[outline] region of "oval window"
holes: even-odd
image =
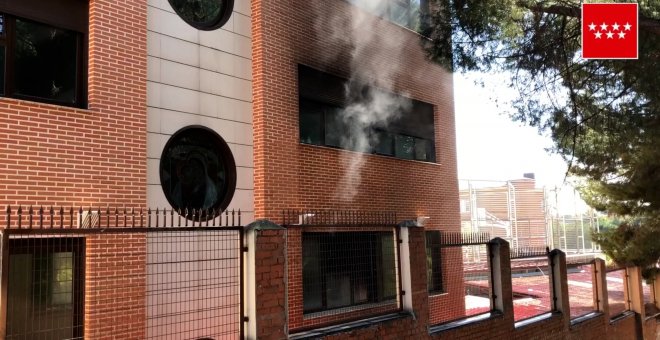
[[[166,144],[160,159],[160,177],[161,185],[167,199],[174,209],[179,211],[192,210],[225,210],[229,204],[234,194],[236,183],[236,168],[233,156],[226,142],[215,132],[207,128],[199,126],[192,126],[181,129],[172,136]]]
[[[177,14],[186,22],[197,29],[206,30],[211,30],[216,29],[222,26],[227,22],[233,11],[233,0],[169,0],[169,2]]]

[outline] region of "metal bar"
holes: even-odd
[[[242,226],[215,226],[203,227],[196,226],[194,227],[179,227],[167,228],[161,227],[157,228],[153,227],[130,227],[126,228],[122,227],[83,228],[79,229],[11,229],[1,230],[11,235],[77,235],[100,234],[107,234],[112,233],[116,234],[127,233],[138,233],[143,232],[147,233],[162,232],[201,231],[218,231],[239,230],[243,228]]]
[[[239,257],[240,279],[239,286],[239,325],[239,338],[244,339],[245,325],[246,320],[244,320],[245,311],[244,298],[245,293],[244,290],[245,269],[244,262],[244,256],[246,256],[246,253],[242,251],[244,244],[244,230],[245,229],[241,228],[237,231],[239,235],[239,243],[238,247]]]
[[[0,339],[5,339],[7,330],[7,303],[8,293],[7,289],[9,276],[9,233],[2,231],[0,233]]]
[[[397,288],[399,296],[399,311],[403,311],[403,301],[405,292],[403,290],[403,286],[401,266],[401,242],[400,227],[394,227],[395,236],[396,250],[397,254],[396,258],[396,262],[398,274],[398,281]],[[410,291],[409,294],[413,294]]]

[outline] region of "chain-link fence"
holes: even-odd
[[[598,248],[591,238],[592,230],[599,230],[597,218],[593,213],[584,209],[584,204],[572,188],[553,188],[537,187],[533,177],[507,181],[467,180],[459,181],[460,195],[461,227],[463,232],[487,232],[493,237],[500,237],[510,242],[512,250],[542,247],[558,248],[569,254],[580,254],[598,252]]]

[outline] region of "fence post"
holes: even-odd
[[[497,310],[503,313],[506,318],[514,319],[513,310],[513,298],[510,255],[510,250],[509,243],[503,239],[498,237],[490,241],[489,248],[491,255],[491,271],[492,275],[491,294],[491,309]]]
[[[244,264],[244,302],[243,321],[245,326],[244,339],[286,339],[288,333],[286,287],[286,229],[267,220],[258,220],[247,225],[245,229],[246,235],[245,240],[247,248]]]
[[[630,302],[630,309],[639,315],[642,321],[645,320],[646,316],[644,302],[644,298],[642,284],[642,272],[640,267],[628,267],[626,271],[627,273],[626,278],[628,282],[628,292],[629,294],[628,299]]]
[[[606,265],[604,260],[597,257],[594,261],[594,269],[592,275],[592,282],[596,283],[593,290],[594,298],[594,304],[597,308],[597,312],[598,311],[604,314],[605,326],[607,327],[609,324],[609,306],[607,286],[606,276],[607,274],[606,269]]]
[[[399,228],[400,238],[400,252],[398,261],[399,261],[401,276],[401,291],[404,292],[402,304],[402,309],[413,313],[412,288],[412,274],[411,269],[409,237],[410,232],[408,227],[402,223]]]
[[[425,228],[418,225],[416,222],[408,220],[399,223],[400,251],[399,261],[401,277],[401,289],[404,293],[402,299],[404,310],[413,314],[419,325],[425,327],[429,322],[428,286],[427,275],[427,264]]]
[[[549,253],[549,259],[552,266],[551,270],[552,290],[553,311],[561,312],[565,328],[567,330],[570,326],[570,307],[568,287],[566,256],[565,253],[558,249],[555,249]]]
[[[8,281],[9,271],[8,273],[9,265],[9,233],[6,231],[0,231],[0,339],[6,339],[7,323]]]

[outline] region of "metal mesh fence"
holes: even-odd
[[[609,313],[610,318],[615,318],[628,310],[628,304],[625,299],[626,295],[625,290],[627,287],[624,283],[627,274],[625,269],[619,269],[615,270],[608,270],[606,277],[608,295]]]
[[[448,270],[451,274],[444,273],[440,264],[444,253],[446,254],[449,249],[459,249],[463,261],[462,272],[457,273],[462,275],[461,285],[464,291],[465,309],[462,314],[456,315],[455,319],[477,315],[491,311],[491,298],[490,294],[492,273],[490,263],[490,257],[488,245],[489,237],[488,233],[467,233],[432,231],[426,231],[426,238],[428,285],[430,294],[445,293],[443,275],[456,275],[456,272]]]
[[[514,320],[519,321],[533,317],[548,312],[552,311],[551,297],[552,286],[550,280],[550,265],[547,257],[544,258],[512,260],[512,284],[513,292]]]
[[[190,226],[177,226],[178,216],[171,210],[139,215],[116,210],[88,225],[80,224],[91,215],[55,209],[28,210],[28,216],[16,210],[15,217],[8,208],[7,226],[0,229],[3,243],[2,252],[2,289],[9,298],[1,306],[7,314],[6,339],[82,339],[100,337],[154,339],[222,339],[242,337],[242,251],[242,227],[229,224],[229,214],[218,215],[191,215]]]
[[[499,237],[509,241],[512,250],[550,246],[562,250],[567,253],[590,253],[600,250],[591,240],[591,231],[599,229],[597,219],[592,213],[582,213],[580,209],[574,209],[570,212],[566,212],[565,206],[570,205],[569,200],[578,201],[576,194],[566,196],[566,188],[557,188],[550,190],[543,187],[536,187],[533,178],[507,181],[459,180],[460,188],[461,227],[463,232],[487,232],[492,237]]]
[[[83,238],[69,236],[63,237],[54,236],[45,238],[17,237],[9,239],[9,263],[6,338],[7,339],[83,339],[83,295],[82,278]]]
[[[598,308],[594,304],[594,297],[595,285],[593,280],[594,264],[588,264],[570,265],[567,270],[567,281],[569,289],[569,293],[570,315],[571,319],[579,317],[592,312]]]
[[[240,331],[241,263],[241,246],[240,233],[235,230],[219,230],[215,231],[151,233],[147,235],[146,288],[147,312],[147,339],[220,338],[239,338]]]

